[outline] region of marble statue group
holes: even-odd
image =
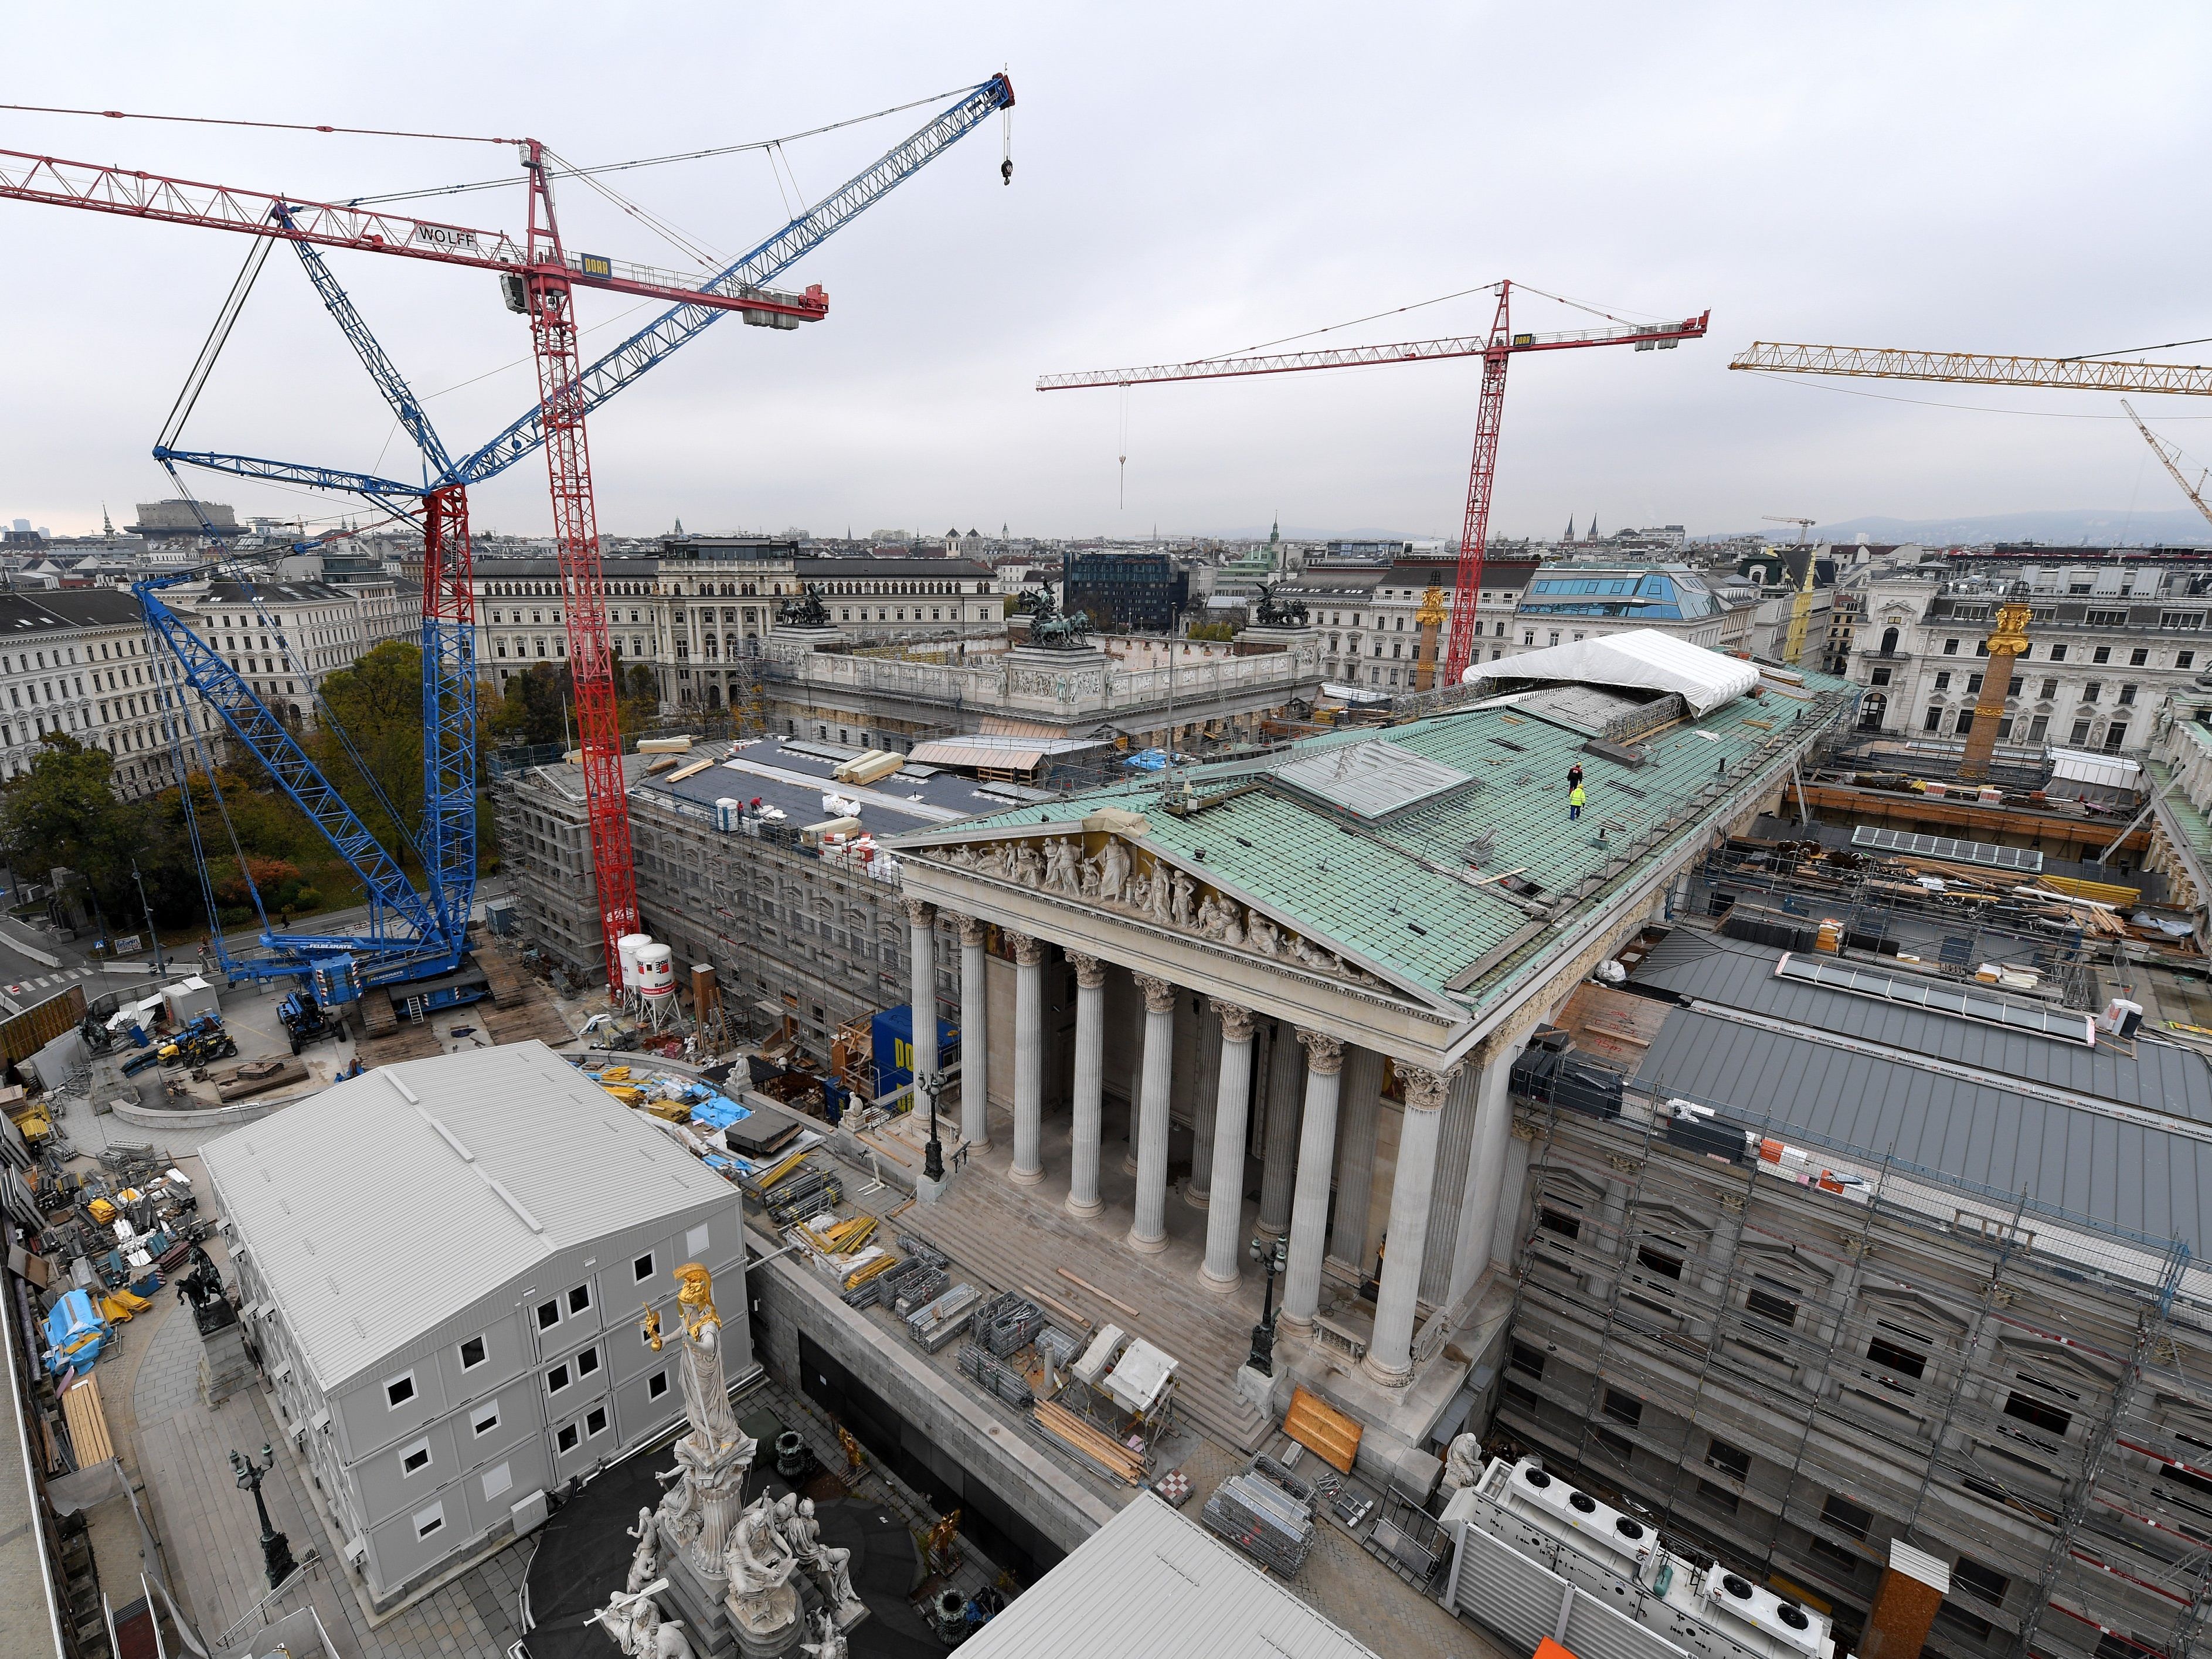
[[[688,1430],[675,1444],[676,1468],[658,1477],[671,1487],[656,1508],[641,1508],[629,1534],[635,1542],[624,1589],[593,1616],[631,1659],[707,1659],[734,1651],[752,1659],[803,1653],[810,1659],[846,1659],[846,1632],[867,1613],[852,1588],[849,1551],[824,1544],[812,1501],[792,1492],[743,1503],[743,1490],[757,1445],[740,1427],[729,1405],[710,1274],[697,1263],[678,1268],[679,1331],[663,1335],[659,1313],[648,1310],[641,1333],[655,1351],[676,1344]],[[801,1585],[812,1589],[820,1606],[810,1615],[802,1600]],[[671,1618],[656,1598],[665,1595],[682,1618]]]

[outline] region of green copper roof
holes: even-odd
[[[1189,783],[1200,801],[1243,781],[1267,781],[1185,817],[1168,812],[1161,780],[1120,784],[951,825],[926,838],[1069,819],[1108,805],[1142,812],[1150,826],[1142,844],[1204,868],[1307,932],[1439,995],[1456,991],[1478,1006],[1515,975],[1450,983],[1533,922],[1528,904],[1550,909],[1543,931],[1570,934],[1595,889],[1572,904],[1558,902],[1585,881],[1630,879],[1635,855],[1690,830],[1723,800],[1718,782],[1808,720],[1824,720],[1840,708],[1847,682],[1808,673],[1802,695],[1781,689],[1735,700],[1699,720],[1632,738],[1644,759],[1635,766],[1585,748],[1606,716],[1632,709],[1634,699],[1585,686],[1544,688],[1516,702],[1471,708],[1387,728],[1352,727],[1310,738],[1264,760],[1190,769]],[[1436,793],[1406,790],[1407,805],[1389,811],[1390,792],[1371,789],[1371,766],[1346,766],[1346,799],[1382,806],[1376,817],[1328,805],[1329,770],[1310,762],[1345,745],[1382,741],[1471,781]],[[1579,762],[1587,803],[1579,821],[1569,821],[1568,773]],[[1533,885],[1519,901],[1503,890],[1508,879]],[[1290,764],[1299,784],[1273,776]]]

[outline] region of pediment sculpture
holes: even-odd
[[[990,876],[1028,888],[1112,908],[1275,962],[1368,988],[1384,989],[1383,982],[1318,943],[1277,923],[1257,909],[1200,881],[1155,852],[1133,848],[1118,835],[1097,836],[1097,851],[1087,851],[1085,835],[1061,835],[920,849],[920,856],[941,860],[957,869]]]

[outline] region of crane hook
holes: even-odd
[[[1013,169],[1013,164],[1010,157],[1002,160],[1000,169],[1003,183],[1010,187]]]

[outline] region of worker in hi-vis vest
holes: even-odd
[[[1577,821],[1587,799],[1583,789],[1578,782],[1571,790],[1569,797],[1570,821]]]

